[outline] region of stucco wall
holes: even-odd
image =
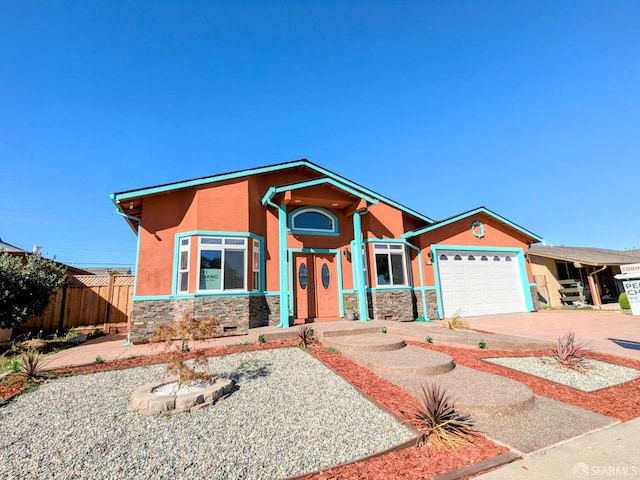
[[[561,297],[559,291],[562,287],[558,281],[557,275],[558,277],[557,267],[555,259],[534,255],[530,255],[532,271],[533,275],[544,276],[546,279],[548,292],[550,299],[550,306],[555,307],[562,307]]]

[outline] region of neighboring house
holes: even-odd
[[[528,246],[541,240],[538,236],[483,207],[438,222],[304,159],[297,161],[112,194],[117,210],[138,235],[136,278],[130,335],[133,342],[147,339],[157,324],[167,322],[189,310],[197,316],[212,315],[222,320],[221,334],[242,333],[253,327],[339,319],[347,314],[347,305],[355,305],[361,320],[382,319],[409,321],[419,317],[440,318],[460,312],[464,316],[534,311],[535,287],[528,258]]]
[[[33,253],[12,245],[5,242],[0,238],[0,254],[5,253],[9,255],[14,256],[25,257],[32,254],[40,254],[35,252],[35,247]],[[58,262],[56,263],[65,267],[67,275],[88,275],[93,274],[86,270],[81,269]]]
[[[614,276],[620,272],[620,265],[636,263],[640,262],[640,251],[622,251],[596,248],[534,245],[530,249],[529,253],[531,261],[532,271],[538,287],[539,300],[544,304],[554,307],[559,307],[565,304],[583,303],[598,306],[607,303],[617,303],[618,295],[624,291],[620,281],[615,280]],[[573,300],[581,290],[584,291],[583,300]]]

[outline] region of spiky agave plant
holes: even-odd
[[[306,324],[300,326],[297,333],[299,340],[299,346],[305,348],[305,349],[312,345],[316,343],[316,341],[313,328]]]
[[[413,426],[419,433],[416,445],[432,445],[439,450],[450,448],[456,451],[458,445],[472,443],[475,434],[472,430],[474,423],[470,416],[457,411],[451,395],[435,383],[422,384],[419,396],[420,405],[410,405],[408,410],[400,411],[406,418],[405,422]]]
[[[34,348],[30,348],[21,355],[21,363],[18,370],[17,376],[22,380],[28,382],[36,382],[46,378],[46,374],[42,371],[42,355]]]
[[[589,349],[586,344],[577,340],[573,331],[569,331],[569,332],[557,338],[557,342],[552,352],[553,358],[564,368],[568,368],[580,371],[584,371],[584,364]]]

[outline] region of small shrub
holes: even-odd
[[[41,368],[42,356],[35,348],[30,348],[21,355],[21,364],[17,376],[22,380],[28,382],[36,382],[46,377]]]
[[[419,397],[420,405],[410,405],[409,410],[400,412],[407,418],[404,423],[408,423],[418,430],[419,434],[416,445],[432,445],[439,450],[449,447],[456,451],[458,445],[472,443],[474,435],[472,430],[473,424],[471,417],[456,410],[454,402],[449,394],[434,383],[422,384]]]
[[[265,343],[265,338],[263,334],[260,334],[258,337],[258,343]]]
[[[628,310],[631,308],[630,305],[627,294],[626,292],[622,292],[619,296],[618,300],[620,305],[621,309]]]
[[[305,349],[312,345],[316,343],[316,338],[315,340],[313,333],[313,329],[309,325],[305,324],[299,327],[297,334],[299,338],[299,346],[305,348]]]
[[[79,332],[73,328],[70,328],[66,333],[63,338],[66,340],[70,340],[78,336],[79,334]]]
[[[425,342],[429,344],[433,344],[433,338],[431,336],[427,336],[426,338],[425,336]]]
[[[95,364],[100,364],[104,363],[104,359],[99,355],[97,356],[96,356],[95,360]]]
[[[9,367],[12,373],[18,373],[22,364],[18,359],[11,359],[9,363]]]
[[[580,371],[584,371],[584,362],[589,349],[585,344],[576,340],[575,335],[571,330],[566,334],[558,337],[556,346],[552,352],[554,358],[562,368],[569,368]]]
[[[384,326],[380,328],[381,332],[381,333],[386,334],[387,332],[387,330],[385,326]]]
[[[468,327],[466,323],[462,318],[462,310],[458,310],[449,318],[445,318],[444,322],[443,327],[452,330],[466,330]]]
[[[102,330],[97,328],[95,329],[87,335],[87,339],[92,339],[101,337],[106,335],[106,333]]]
[[[218,330],[220,321],[212,317],[195,318],[191,312],[184,312],[182,320],[175,320],[168,324],[156,327],[149,343],[164,344],[164,349],[167,354],[169,361],[166,367],[164,376],[177,375],[179,384],[184,384],[198,380],[207,381],[213,379],[207,359],[203,352],[196,352],[191,363],[187,365],[187,357],[191,356],[188,342],[191,341],[195,344],[196,339],[211,338]],[[178,344],[174,343],[176,339],[180,341]]]
[[[483,350],[487,348],[487,344],[486,341],[482,340],[479,340],[478,343],[478,348],[481,350]]]

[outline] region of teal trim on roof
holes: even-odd
[[[466,218],[470,217],[479,213],[483,213],[492,217],[537,241],[537,242],[541,242],[543,238],[531,232],[484,207],[480,207],[475,209],[449,218],[435,223],[433,225],[402,234],[402,238],[407,239],[429,232]]]
[[[392,200],[321,167],[305,159],[238,171],[206,177],[166,184],[141,189],[118,192],[109,195],[111,200],[115,203],[143,196],[218,182],[289,169],[297,167],[306,167],[319,173],[340,184],[339,187],[362,198],[366,197],[380,201],[384,202],[428,223],[434,223],[434,220]]]

